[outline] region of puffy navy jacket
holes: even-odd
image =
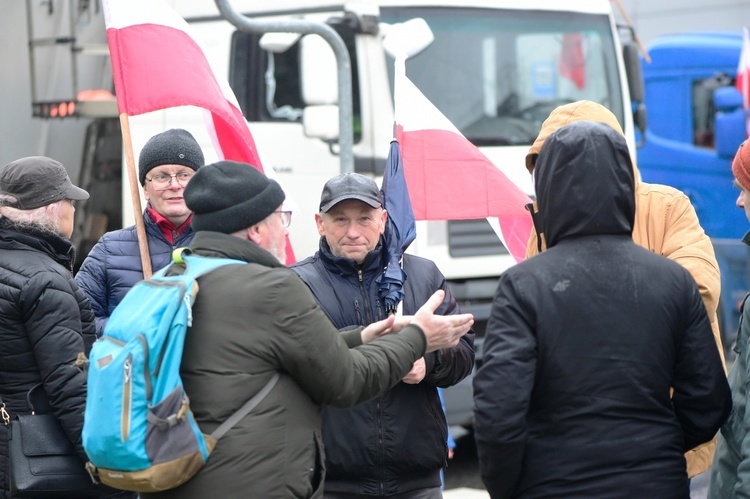
[[[349,409],[325,407],[323,411],[323,437],[325,446],[327,470],[325,491],[374,495],[389,495],[423,488],[440,486],[439,470],[447,464],[447,426],[436,387],[449,387],[459,382],[471,372],[474,360],[473,334],[466,334],[457,347],[426,354],[426,376],[420,384],[399,383],[382,396]],[[313,256],[291,266],[308,286],[331,321],[340,329],[356,325],[366,325],[387,317],[378,293],[378,285],[375,280],[383,269],[383,254],[381,246],[368,254],[362,266],[350,259],[338,258],[331,253],[325,239],[321,239],[320,250]],[[446,315],[461,313],[442,275],[433,262],[411,255],[404,255],[404,270],[407,275],[403,308],[404,315],[412,315],[438,289],[444,289],[447,295],[435,314]]]
[[[97,336],[100,336],[109,317],[115,308],[134,284],[143,279],[143,273],[135,225],[115,231],[109,232],[102,236],[84,261],[75,279],[88,298],[96,318]],[[192,227],[188,227],[178,236],[173,245],[167,241],[155,221],[144,211],[143,215],[152,268],[155,272],[170,263],[173,249],[188,245],[192,242],[194,235]]]

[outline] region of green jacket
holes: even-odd
[[[750,498],[750,411],[748,407],[748,388],[750,384],[750,294],[744,299],[736,342],[734,349],[736,357],[729,373],[729,384],[731,389],[733,406],[728,421],[722,426],[712,467],[707,499],[725,499]],[[741,239],[750,246],[750,231]]]
[[[199,291],[193,310],[193,325],[188,331],[181,369],[184,384],[196,419],[204,433],[210,433],[257,392],[277,370],[283,375],[267,397],[220,440],[205,466],[197,475],[180,487],[157,494],[141,494],[141,498],[264,498],[321,498],[324,475],[324,459],[321,436],[321,404],[347,407],[381,394],[399,381],[425,352],[425,336],[417,326],[410,326],[370,344],[348,348],[345,340],[356,345],[361,328],[341,335],[317,305],[309,290],[295,273],[283,266],[268,252],[253,243],[215,232],[198,232],[192,244],[193,252],[199,255],[240,259],[249,264],[224,266],[198,279]]]

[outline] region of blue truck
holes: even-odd
[[[748,266],[748,247],[739,241],[749,227],[743,211],[734,206],[739,192],[733,186],[731,163],[739,144],[746,138],[745,117],[741,95],[734,85],[742,44],[742,33],[717,31],[674,34],[657,37],[647,48],[651,63],[641,58],[648,123],[644,136],[638,136],[637,162],[643,181],[674,186],[690,197],[702,226],[712,240],[721,272],[722,283],[719,317],[725,351],[730,358],[739,318],[739,304],[750,288]]]

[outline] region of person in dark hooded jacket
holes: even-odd
[[[502,273],[485,336],[483,364],[474,378],[475,433],[482,479],[493,499],[552,497],[636,497],[689,498],[684,452],[712,438],[731,410],[731,397],[706,311],[696,283],[684,267],[636,245],[631,238],[635,213],[634,176],[626,139],[606,124],[581,121],[561,127],[545,141],[537,161],[534,180],[539,210],[535,224],[545,233],[548,250]]]
[[[698,286],[711,323],[717,348],[723,357],[723,349],[717,311],[721,290],[721,277],[712,242],[701,226],[695,209],[692,205],[689,197],[674,187],[642,181],[637,165],[633,164],[635,183],[635,219],[631,238],[639,245],[652,252],[666,257],[680,264],[690,272]],[[538,136],[529,150],[525,161],[528,172],[533,175],[535,162],[547,137],[562,126],[578,121],[592,121],[605,123],[624,136],[622,128],[615,115],[602,104],[587,99],[557,106],[543,123]],[[685,453],[688,476],[692,477],[709,470],[716,446],[715,439]],[[528,243],[526,257],[534,256],[545,249],[545,238],[537,226],[531,233]]]

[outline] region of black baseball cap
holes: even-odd
[[[380,191],[374,181],[370,178],[360,174],[354,173],[345,173],[332,178],[325,185],[321,196],[320,207],[320,212],[327,212],[334,206],[340,202],[352,199],[361,201],[367,204],[373,208],[378,208],[382,206]]]
[[[32,156],[16,160],[4,166],[0,171],[0,193],[11,195],[18,201],[10,206],[23,210],[34,209],[51,204],[64,199],[75,200],[85,200],[89,198],[89,192],[73,185],[63,165],[54,159],[42,156]]]

